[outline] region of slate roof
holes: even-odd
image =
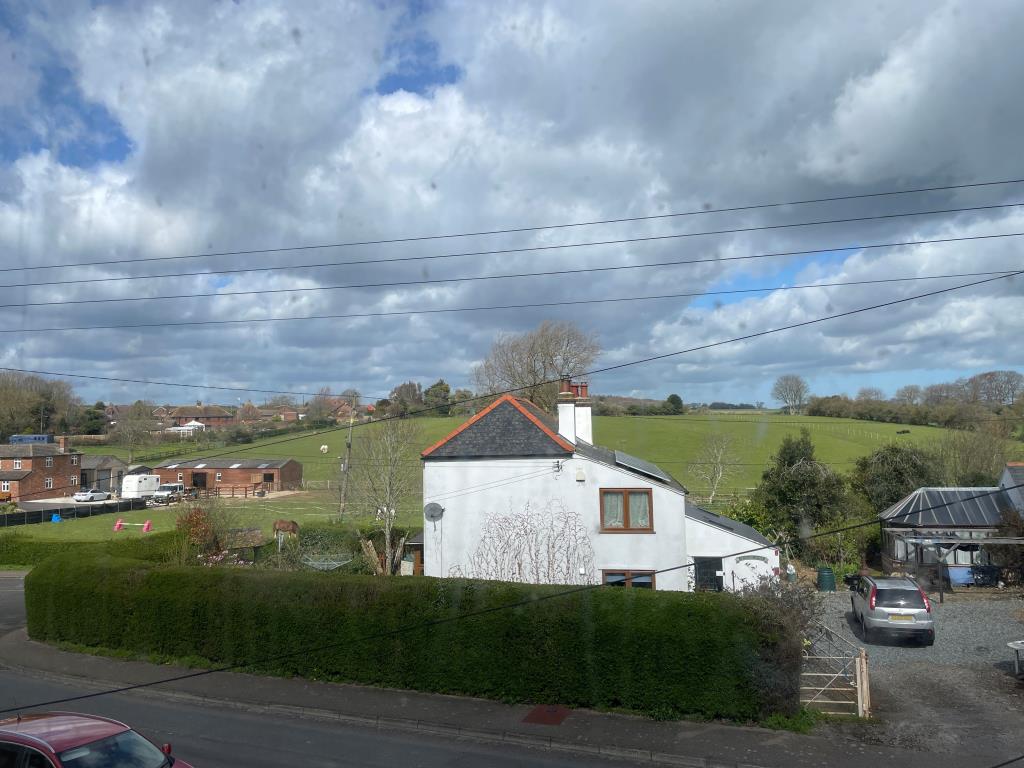
[[[126,469],[128,464],[116,456],[110,455],[85,454],[81,457],[80,464],[82,470],[115,469]]]
[[[1018,462],[1011,462],[1006,464],[1005,471],[1009,475],[1010,485],[1024,485],[1024,463]]]
[[[758,544],[771,545],[770,541],[754,528],[741,522],[732,519],[709,511],[695,505],[687,503],[685,512],[687,516],[716,527],[728,530],[740,536]]]
[[[22,479],[32,472],[29,470],[13,470],[9,471],[0,471],[0,480],[5,481],[17,481]]]
[[[29,443],[25,444],[0,444],[0,458],[29,458],[39,456],[48,456],[61,455],[62,452],[57,444],[53,443]],[[80,453],[74,449],[67,451],[68,454]]]
[[[262,459],[212,458],[186,461],[178,461],[170,460],[158,465],[153,469],[273,469],[282,467],[294,459]]]
[[[879,518],[894,526],[933,528],[991,528],[1000,526],[1003,511],[1014,509],[1008,494],[996,487],[964,488],[942,488],[930,487],[917,490],[879,514]]]
[[[505,394],[440,441],[421,453],[424,459],[515,457],[567,457],[573,454],[574,445],[558,435],[547,414],[528,401]]]

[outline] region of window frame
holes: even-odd
[[[69,484],[73,486],[78,485],[79,483],[79,477],[76,475],[73,475],[69,476]]]
[[[222,480],[222,473],[219,471],[215,473],[215,481],[217,482],[221,482]]]
[[[54,488],[54,484],[53,477],[46,477],[44,480],[44,489],[48,490],[52,490]]]
[[[72,454],[71,457],[71,464],[76,467],[79,463],[79,456],[76,454]]]
[[[14,458],[13,461],[13,469],[16,470],[22,469],[22,458]]]
[[[10,483],[13,482],[8,480],[0,481],[0,492],[10,492],[11,488],[10,487]]]
[[[655,533],[654,528],[653,488],[607,488],[601,487],[599,491],[600,525],[600,532],[616,534],[651,534]],[[605,507],[604,502],[606,493],[621,493],[623,500],[623,528],[605,527]],[[649,525],[645,527],[632,527],[629,510],[629,497],[631,493],[645,493],[648,498],[648,507]]]
[[[184,482],[184,473],[182,472],[178,472],[177,475],[177,482],[182,483]]]
[[[53,467],[54,465],[54,457],[52,456],[46,456],[45,459],[45,467]]]
[[[651,586],[650,591],[656,591],[656,571],[652,570],[632,569],[626,569],[622,568],[618,569],[613,568],[611,569],[602,569],[601,574],[601,585],[607,587],[620,585],[609,584],[607,581],[608,576],[614,574],[623,574],[625,578],[625,583],[621,585],[624,588],[630,589],[634,588],[632,582],[633,577],[649,576],[651,580]],[[637,587],[639,590],[644,588]]]

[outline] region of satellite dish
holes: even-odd
[[[437,522],[443,517],[444,509],[440,504],[431,502],[424,506],[424,515],[426,520],[432,522]]]

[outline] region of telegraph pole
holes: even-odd
[[[349,477],[351,469],[352,436],[355,412],[355,399],[353,396],[351,404],[348,433],[346,443],[346,451],[344,460],[342,466],[342,476],[341,499],[339,513],[340,518],[344,517],[346,510],[347,495],[349,483]]]

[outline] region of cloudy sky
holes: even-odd
[[[862,245],[1024,232],[1024,210],[1017,207],[515,253],[482,252],[1024,202],[1024,183],[728,213],[719,208],[1024,177],[1021,151],[1024,4],[1018,2],[784,3],[742,2],[257,2],[89,3],[6,0],[0,12],[0,367],[271,390],[357,389],[376,397],[409,378],[463,385],[498,333],[527,330],[544,319],[570,319],[601,337],[603,366],[688,348],[980,279],[970,278],[639,300],[659,295],[1024,269],[1019,237],[865,250]],[[776,375],[800,372],[818,394],[931,382],[1024,363],[1024,280],[1017,278],[593,377],[597,392],[708,399],[765,400]],[[397,243],[178,259],[187,255],[447,234],[686,212],[708,213],[619,224]],[[86,399],[233,402],[247,394],[78,380]],[[392,312],[628,297],[636,301],[539,308],[190,326],[183,322]],[[703,263],[546,276],[452,281],[458,278],[697,260]],[[32,332],[26,329],[133,324],[150,327]],[[800,256],[724,260],[796,249],[818,252]]]

